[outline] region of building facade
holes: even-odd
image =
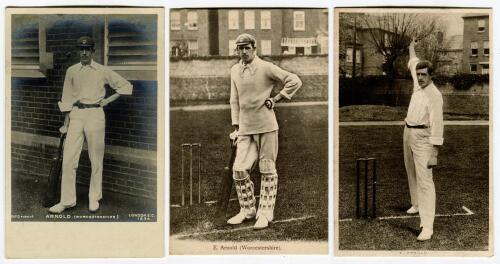
[[[328,11],[324,9],[173,9],[170,15],[170,52],[171,56],[205,56],[212,55],[231,56],[235,55],[235,38],[242,33],[248,33],[254,35],[257,40],[257,53],[261,55],[270,55],[293,54],[301,55],[322,54],[328,54]],[[193,26],[195,21],[198,26]]]
[[[373,34],[382,34],[387,35],[388,33],[382,30],[372,29],[368,29],[360,27],[356,29],[356,50],[354,53],[354,27],[352,26],[345,29],[352,32],[346,32],[347,38],[343,41],[339,43],[340,47],[344,54],[340,59],[341,75],[345,77],[376,75],[382,75],[384,74],[382,66],[384,62],[384,57],[378,51],[375,44],[374,45],[370,31],[371,30]],[[353,71],[353,66],[355,65],[355,71]]]
[[[467,15],[463,16],[464,23],[463,38],[463,59],[462,70],[464,73],[479,74],[488,74],[489,72],[490,51],[489,36],[489,15],[484,15],[474,14],[472,15]]]
[[[216,10],[208,9],[172,9],[170,16],[170,52],[171,56],[199,56],[216,55],[218,51],[217,50],[217,12]]]

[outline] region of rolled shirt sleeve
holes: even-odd
[[[271,76],[271,78],[275,80],[279,80],[284,86],[280,93],[282,96],[290,100],[299,89],[302,85],[302,81],[300,79],[297,75],[284,70],[277,66],[273,64],[269,64],[269,72]]]

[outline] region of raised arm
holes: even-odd
[[[409,55],[410,61],[412,58],[416,58],[415,47],[415,43],[416,45],[415,39],[413,38],[409,46]]]
[[[419,87],[418,80],[416,72],[416,67],[419,61],[418,57],[416,56],[415,47],[416,43],[414,38],[413,37],[412,41],[409,46],[409,54],[408,69],[409,69],[413,80],[414,86],[414,90]]]

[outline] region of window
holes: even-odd
[[[228,29],[239,29],[239,15],[237,10],[230,10],[232,11],[228,11]]]
[[[476,73],[477,71],[477,64],[470,64],[470,72],[472,73]]]
[[[272,53],[272,51],[271,40],[261,40],[261,54],[264,55],[271,55]]]
[[[260,12],[261,18],[261,29],[271,29],[271,11],[262,11]]]
[[[182,50],[179,42],[177,41],[170,41],[170,54],[172,57],[181,56],[182,52]]]
[[[352,63],[353,61],[353,48],[347,48],[346,57],[346,62],[348,62]],[[356,49],[356,64],[361,63],[361,51],[360,49]]]
[[[12,64],[13,68],[35,69],[39,69],[39,40],[38,38],[39,34],[38,21],[32,21],[26,20],[21,25],[12,23],[14,26],[12,34]]]
[[[236,43],[235,45],[236,40],[234,38],[233,40],[229,40],[229,46],[228,44],[229,50],[229,56],[233,56],[237,54],[236,51]]]
[[[478,19],[478,32],[484,32],[485,30],[485,21],[484,19],[480,19],[479,21]]]
[[[191,30],[197,30],[198,28],[198,15],[196,11],[191,11],[187,13],[187,17],[188,29]]]
[[[304,55],[305,53],[305,48],[303,47],[295,47],[295,54],[298,55]]]
[[[489,56],[489,41],[484,41],[483,44],[483,55],[485,56]]]
[[[104,64],[117,71],[125,78],[129,79],[152,80],[156,80],[157,48],[157,15],[110,15],[106,17],[104,50],[105,54],[104,59]]]
[[[305,29],[305,12],[303,11],[295,11],[293,12],[294,22],[294,30],[297,31],[304,31]]]
[[[42,22],[45,20],[40,20],[38,15],[20,15],[12,15],[11,50],[11,58],[12,76],[17,77],[40,78],[45,77],[47,69],[53,69],[53,53],[46,52],[46,23]]]
[[[171,12],[170,20],[171,22],[171,30],[179,30],[181,29],[181,25],[180,14],[179,12]]]
[[[476,42],[471,42],[471,56],[477,56],[478,54],[478,43]]]
[[[253,11],[244,11],[244,25],[245,29],[255,29],[255,12]]]
[[[481,74],[489,74],[489,64],[482,64],[481,67],[482,67],[481,72]]]
[[[157,47],[157,43],[156,16],[150,15],[135,16],[119,15],[108,17],[107,32],[107,43],[108,47],[107,60],[107,65],[156,65],[157,55],[156,57]]]
[[[198,41],[196,40],[189,40],[188,45],[188,55],[191,56],[197,56],[198,54]]]

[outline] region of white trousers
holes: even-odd
[[[95,108],[79,109],[75,106],[69,114],[70,121],[64,147],[62,170],[61,197],[60,202],[64,205],[70,205],[76,202],[76,173],[83,144],[85,138],[88,145],[88,152],[91,165],[91,177],[89,189],[89,201],[99,201],[102,197],[102,183],[103,161],[105,144],[104,140],[105,136],[105,115],[102,108]]]
[[[432,230],[435,214],[436,194],[433,180],[432,169],[427,169],[427,164],[432,152],[433,146],[429,141],[430,129],[417,129],[404,127],[404,137],[403,141],[404,147],[404,160],[408,178],[411,202],[414,207],[418,208],[420,217],[420,227],[428,228]]]
[[[235,171],[245,171],[249,174],[253,169],[256,164],[256,162],[260,162],[262,160],[268,160],[275,162],[277,157],[278,151],[278,130],[274,131],[260,134],[246,135],[242,135],[238,136],[237,143],[237,151],[233,167]]]

